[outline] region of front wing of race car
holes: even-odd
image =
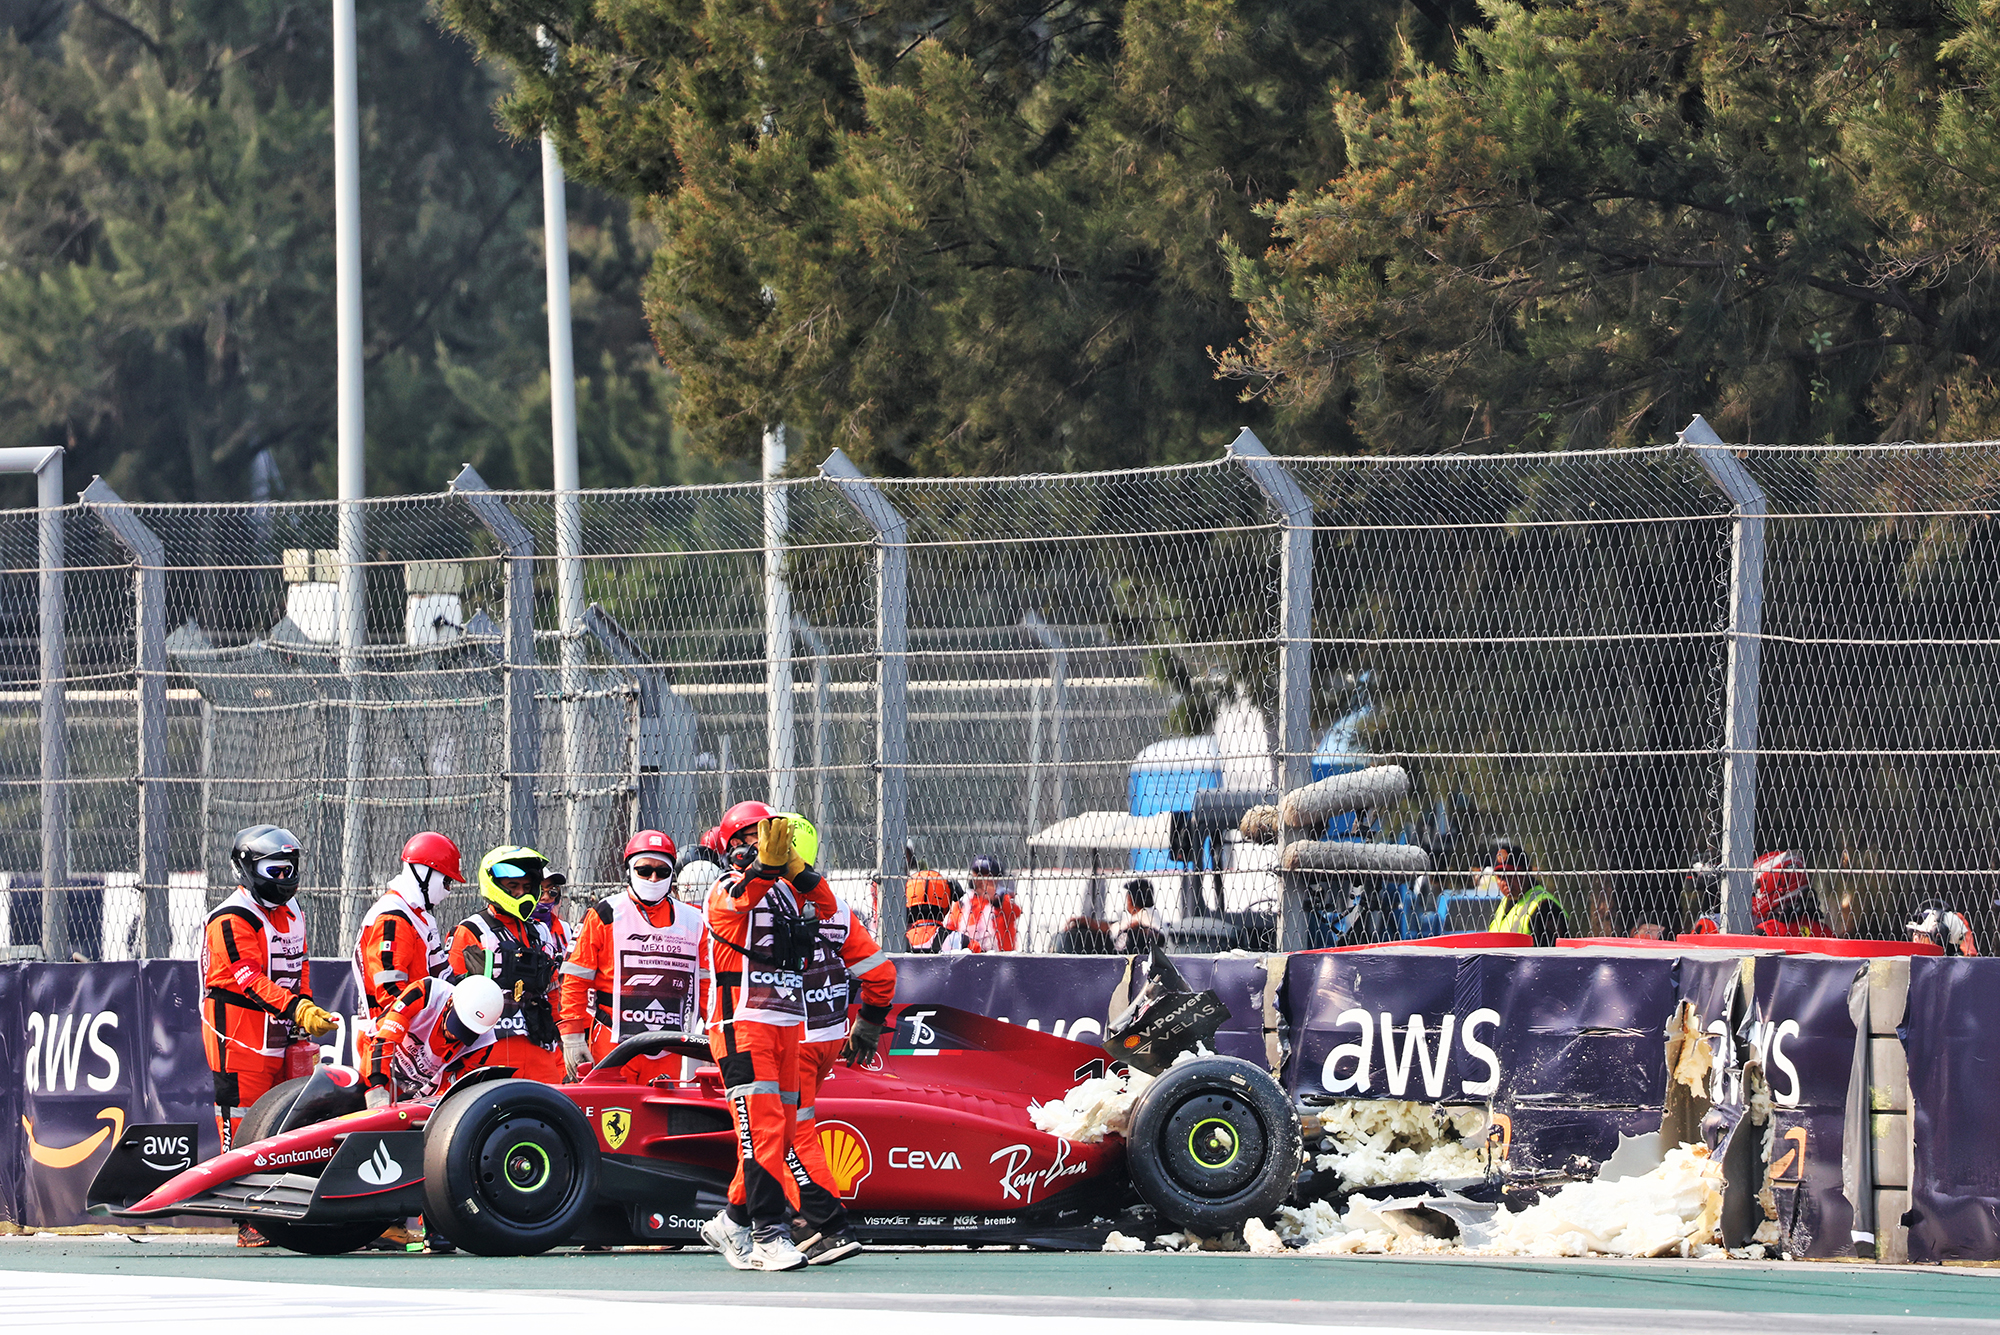
[[[421,1213],[423,1188],[423,1120],[430,1110],[426,1104],[407,1104],[352,1115],[303,1127],[233,1150],[179,1172],[164,1172],[173,1165],[151,1158],[148,1144],[173,1128],[142,1126],[127,1130],[91,1184],[86,1207],[92,1215],[140,1220],[174,1216],[201,1216],[248,1221],[264,1218],[314,1225],[398,1218]]]

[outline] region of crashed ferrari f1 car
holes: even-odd
[[[554,1087],[480,1069],[440,1097],[368,1110],[355,1072],[329,1065],[269,1092],[243,1118],[236,1148],[191,1168],[158,1163],[147,1148],[193,1132],[193,1126],[131,1126],[90,1187],[91,1212],[131,1221],[196,1216],[251,1222],[276,1244],[307,1253],[338,1253],[362,1246],[398,1220],[422,1212],[431,1227],[474,1253],[531,1255],[564,1244],[696,1243],[698,1226],[723,1206],[736,1150],[729,1109],[705,1045],[671,1034],[649,1034],[622,1043],[578,1083]],[[1278,1083],[1257,1065],[1231,1058],[1187,1055],[1226,1015],[1213,993],[1191,993],[1160,957],[1150,985],[1111,1029],[1111,1049],[1142,1069],[1161,1071],[1133,1105],[1127,1134],[1085,1144],[1036,1130],[1029,1105],[1060,1100],[1077,1082],[1106,1073],[1107,1050],[947,1007],[901,1005],[876,1069],[837,1068],[817,1098],[818,1126],[834,1181],[865,1243],[1011,1243],[1050,1248],[1093,1248],[1136,1211],[1212,1235],[1274,1210],[1292,1188],[1301,1166],[1301,1124]],[[629,1083],[620,1069],[636,1056],[666,1052],[695,1059],[691,1079]]]

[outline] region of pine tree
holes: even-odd
[[[1113,466],[1201,457],[1264,412],[1215,379],[1208,348],[1233,343],[1245,330],[1218,242],[1226,234],[1260,250],[1270,231],[1257,206],[1326,177],[1339,161],[1328,90],[1382,78],[1402,10],[1396,4],[1245,0],[888,4],[859,11],[806,3],[692,5],[680,0],[607,0],[561,8],[540,0],[447,0],[446,15],[519,80],[503,114],[520,134],[552,128],[573,172],[646,204],[662,235],[646,298],[656,343],[681,381],[686,422],[718,452],[748,455],[764,424],[779,420],[884,472],[990,473]],[[1411,19],[1431,46],[1447,34],[1432,18]]]
[[[333,481],[333,330],[329,31],[324,9],[269,0],[92,0],[73,9],[59,35],[43,23],[32,46],[0,40],[0,444],[68,444],[72,478],[101,473],[123,494],[138,499],[224,499],[247,494],[253,457],[267,449],[291,495],[330,494]],[[360,5],[365,339],[371,488],[377,492],[436,490],[467,459],[498,483],[548,481],[547,384],[539,219],[539,162],[492,125],[495,79],[458,43],[407,6]],[[678,480],[686,463],[673,445],[672,379],[656,364],[635,292],[649,243],[621,203],[581,189],[573,193],[572,241],[585,477],[595,483]]]

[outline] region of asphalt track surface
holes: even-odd
[[[1130,1254],[1066,1254],[950,1250],[871,1252],[838,1265],[779,1275],[736,1273],[709,1252],[559,1252],[533,1258],[361,1254],[316,1259],[272,1250],[242,1252],[209,1238],[157,1235],[139,1243],[120,1237],[0,1237],[0,1330],[121,1331],[144,1335],[267,1326],[290,1334],[353,1329],[358,1315],[412,1335],[680,1328],[791,1330],[820,1335],[1144,1335],[1171,1321],[1168,1334],[1279,1335],[1288,1330],[1616,1333],[1804,1335],[1965,1330],[2000,1335],[2000,1270],[1793,1263]]]

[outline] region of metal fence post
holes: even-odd
[[[793,668],[793,620],[789,587],[784,576],[785,551],[789,524],[789,497],[784,484],[778,480],[786,463],[786,431],[782,424],[766,429],[763,438],[764,606],[766,669],[766,768],[768,772],[768,802],[779,811],[796,810]]]
[[[169,906],[166,681],[166,562],[164,543],[101,478],[94,478],[80,497],[134,561],[136,681],[138,750],[138,890],[142,903],[141,957],[164,957],[172,946]]]
[[[829,649],[825,640],[805,618],[795,616],[793,622],[795,634],[806,642],[814,656],[813,679],[814,716],[812,734],[813,743],[814,795],[812,821],[823,830],[827,823],[827,753],[830,695]]]
[[[1066,644],[1038,613],[1030,612],[1023,615],[1022,624],[1050,652],[1049,761],[1055,780],[1053,812],[1056,820],[1066,819],[1069,813],[1066,759],[1068,725],[1066,655]],[[1035,789],[1030,798],[1031,813],[1026,833],[1031,836],[1040,828],[1039,797],[1040,774],[1038,764],[1030,764],[1030,781]]]
[[[1750,473],[1704,418],[1698,414],[1678,437],[1734,507],[1731,565],[1727,715],[1724,758],[1721,856],[1725,875],[1722,930],[1746,934],[1754,930],[1751,911],[1752,869],[1755,857],[1757,770],[1766,495]]]
[[[496,541],[504,555],[504,601],[501,658],[507,738],[506,799],[508,839],[517,845],[536,846],[538,830],[535,784],[540,768],[541,735],[534,688],[534,548],[532,534],[506,507],[468,463],[448,486],[450,491],[465,501],[476,519]]]
[[[877,790],[877,874],[881,883],[879,935],[886,949],[899,950],[905,943],[904,850],[907,840],[907,621],[908,581],[907,522],[841,450],[835,449],[821,466],[821,476],[833,483],[876,534],[878,699],[876,782]]]
[[[68,796],[66,754],[65,532],[63,446],[0,449],[0,473],[34,473],[37,483],[39,682],[41,801],[41,882],[43,890],[43,944],[45,959],[67,958],[66,940],[61,954],[50,951],[51,929],[66,939],[66,925],[55,909],[55,889],[67,883]]]
[[[1277,696],[1280,793],[1310,783],[1312,750],[1310,676],[1313,603],[1312,590],[1314,505],[1304,491],[1247,427],[1228,447],[1229,456],[1243,467],[1283,524]],[[1286,884],[1277,946],[1281,951],[1306,947],[1304,908],[1295,887]]]

